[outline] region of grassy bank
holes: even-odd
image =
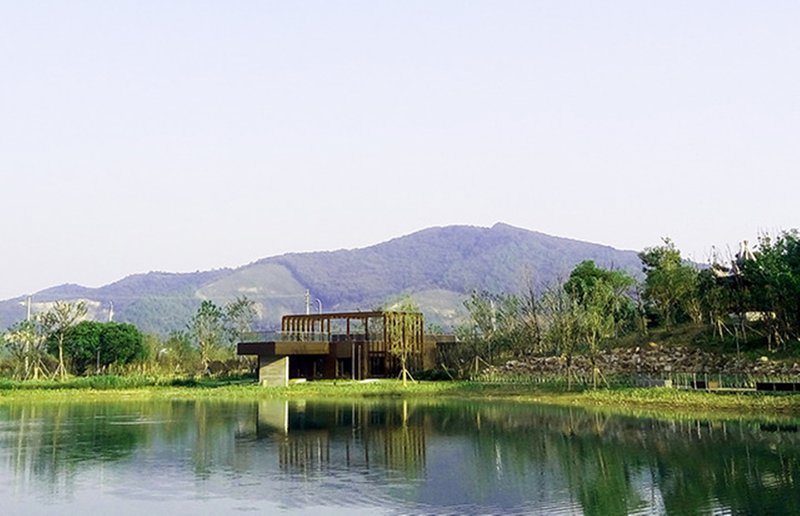
[[[62,381],[18,382],[0,381],[0,403],[27,402],[103,401],[130,400],[219,400],[298,399],[343,400],[384,398],[418,400],[451,399],[456,400],[500,400],[609,410],[674,412],[691,414],[716,412],[800,415],[800,395],[763,394],[757,393],[725,394],[678,390],[665,388],[633,388],[569,391],[557,386],[466,382],[427,382],[411,383],[405,387],[398,381],[385,380],[365,383],[346,381],[319,381],[302,383],[283,388],[263,388],[246,379],[223,380],[179,378],[123,377],[102,377],[80,378]]]

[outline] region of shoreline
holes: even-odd
[[[701,416],[714,419],[747,418],[800,418],[800,394],[724,393],[679,390],[670,388],[626,388],[568,391],[549,386],[522,384],[501,384],[477,382],[426,382],[410,383],[405,387],[397,380],[382,380],[366,383],[347,381],[316,381],[291,385],[285,388],[262,387],[252,382],[207,382],[189,386],[169,385],[116,386],[97,388],[49,382],[44,386],[26,386],[0,389],[0,407],[18,403],[124,402],[143,401],[221,401],[240,402],[272,399],[330,401],[366,401],[403,400],[419,402],[446,401],[497,401],[577,408],[637,417],[697,418]]]

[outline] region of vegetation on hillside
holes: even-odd
[[[464,304],[471,321],[458,329],[461,344],[444,348],[439,359],[445,376],[471,378],[486,367],[525,357],[555,357],[562,365],[567,386],[579,375],[572,365],[582,363],[581,379],[595,386],[605,384],[603,352],[615,346],[641,346],[654,340],[701,347],[705,350],[786,357],[800,353],[800,235],[794,230],[761,238],[753,252],[744,249],[728,264],[716,262],[703,269],[686,261],[670,239],[639,253],[642,280],[628,270],[599,265],[592,259],[578,263],[564,279],[541,287],[528,277],[519,281],[527,285],[520,294],[501,290],[475,289]],[[243,333],[250,330],[257,316],[255,302],[241,296],[222,306],[209,299],[194,304],[193,313],[184,317],[178,329],[163,337],[124,323],[101,323],[85,320],[87,309],[82,303],[55,303],[49,310],[13,325],[3,336],[0,375],[24,380],[97,374],[212,374],[224,371],[247,371],[251,364],[235,357],[234,344]],[[501,228],[492,238],[501,238],[514,228]],[[380,260],[366,268],[388,266]],[[174,317],[164,305],[162,317]],[[404,361],[404,350],[394,351]]]
[[[672,241],[665,239],[662,244],[639,252],[645,279],[640,283],[624,271],[600,268],[590,260],[576,266],[566,281],[554,284],[537,294],[532,288],[521,294],[502,294],[476,290],[466,302],[472,323],[460,332],[465,345],[444,358],[444,364],[461,376],[475,375],[482,367],[528,356],[557,356],[563,361],[567,383],[577,374],[571,367],[576,352],[589,357],[593,385],[602,380],[602,371],[597,367],[596,356],[602,350],[625,344],[643,345],[654,340],[668,339],[686,325],[693,329],[693,341],[679,344],[701,346],[712,350],[786,357],[800,355],[800,235],[794,230],[783,232],[776,237],[762,236],[754,252],[744,247],[729,264],[715,262],[703,270],[685,261]]]
[[[291,254],[268,258],[238,268],[180,274],[157,272],[135,275],[99,288],[65,285],[37,293],[33,297],[35,311],[45,311],[54,300],[87,300],[90,317],[105,321],[112,302],[115,319],[136,325],[141,331],[166,337],[170,332],[183,329],[203,298],[222,305],[245,293],[257,305],[258,317],[254,324],[262,328],[274,328],[283,313],[302,312],[306,288],[318,299],[326,310],[347,310],[377,306],[398,294],[412,294],[425,311],[427,320],[446,326],[458,325],[465,316],[461,303],[472,289],[514,293],[530,281],[540,288],[567,274],[581,260],[590,259],[604,268],[613,266],[638,275],[639,263],[635,252],[617,250],[610,247],[545,235],[501,224],[489,228],[458,226],[432,228],[363,249]],[[0,331],[25,317],[24,299],[18,298],[0,302]]]
[[[616,250],[609,247],[545,235],[498,223],[490,229],[456,226],[429,229],[363,249],[330,252],[293,254],[266,260],[286,266],[300,282],[310,287],[326,306],[361,303],[370,299],[386,299],[403,292],[442,289],[466,294],[474,289],[492,292],[512,292],[532,281],[537,289],[552,282],[560,275],[567,274],[571,268],[584,259],[590,259],[604,266],[616,266],[628,272],[636,272],[639,260],[633,252]]]
[[[149,333],[167,333],[172,330],[180,328],[195,310],[199,301],[194,292],[202,286],[231,273],[228,269],[189,273],[153,272],[133,275],[108,285],[98,288],[88,288],[75,285],[63,285],[38,292],[34,297],[34,302],[43,306],[47,310],[53,302],[60,300],[92,300],[92,306],[87,306],[90,315],[99,320],[106,317],[111,302],[118,319],[135,325],[143,331]],[[26,315],[21,298],[0,302],[0,328],[7,328]]]
[[[85,303],[58,302],[47,312],[36,314],[12,326],[2,337],[4,347],[0,362],[0,375],[19,380],[32,381],[55,378],[63,382],[73,375],[122,374],[154,374],[161,375],[207,373],[224,370],[249,368],[247,361],[234,359],[234,346],[244,332],[250,331],[255,314],[252,301],[243,296],[221,307],[208,300],[203,301],[181,331],[174,331],[165,339],[153,334],[144,334],[132,324],[112,322],[103,323],[86,319]]]

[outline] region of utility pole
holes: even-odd
[[[306,315],[310,315],[310,305],[311,301],[310,294],[310,290],[306,288],[305,295],[305,299]]]
[[[491,317],[492,333],[491,337],[488,342],[489,346],[488,347],[489,359],[490,363],[493,363],[492,346],[492,341],[497,331],[497,316],[495,303],[493,299],[490,299]]]
[[[28,379],[29,369],[30,341],[29,336],[25,338],[24,353],[24,378]],[[27,311],[26,320],[28,323],[28,331],[30,331],[30,323],[32,315],[31,310],[31,306],[32,296],[28,294],[26,303],[27,307]]]
[[[496,308],[494,300],[490,299],[491,319],[492,331],[493,333],[497,331],[497,327]]]

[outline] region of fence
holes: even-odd
[[[708,373],[666,373],[661,375],[618,374],[606,375],[599,373],[597,385],[611,387],[669,387],[679,389],[727,391],[767,391],[800,392],[800,377],[788,375],[759,376],[746,374],[739,375]],[[505,384],[519,384],[587,387],[593,385],[594,379],[592,372],[584,370],[554,373],[514,373],[502,372],[492,369],[488,369],[474,376],[474,380],[490,383]]]
[[[240,342],[245,343],[280,342],[327,342],[331,339],[329,333],[311,332],[281,331],[258,331],[256,332],[248,332],[242,335]]]

